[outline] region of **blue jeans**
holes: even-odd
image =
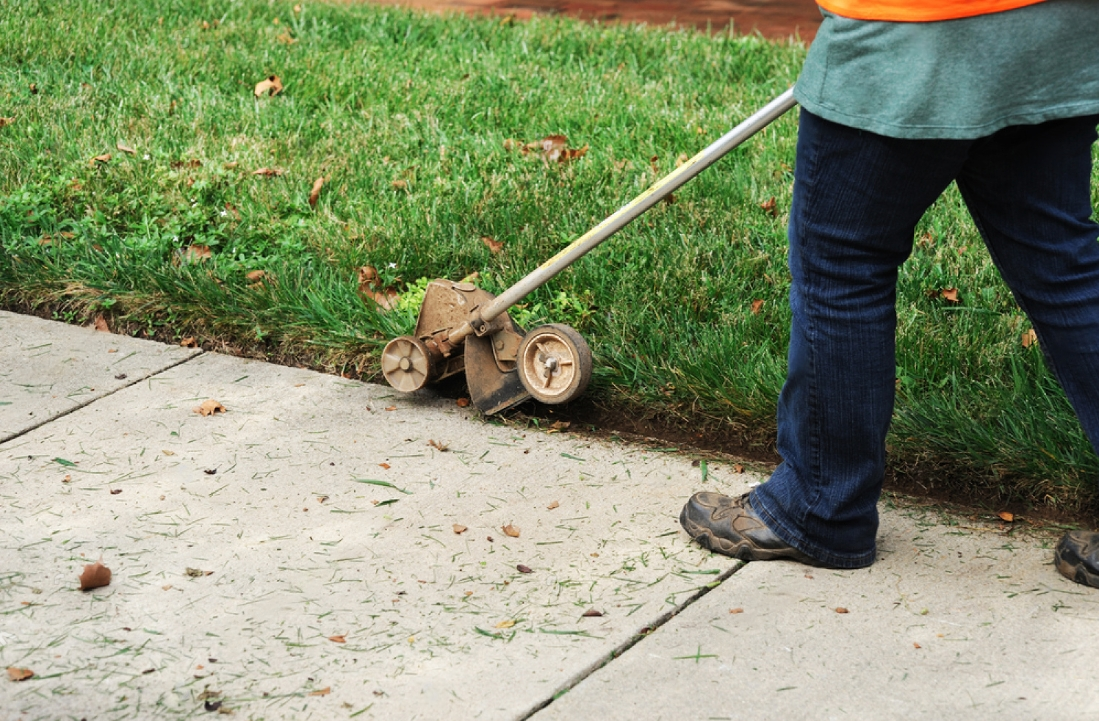
[[[897,270],[910,254],[916,223],[953,180],[957,185],[998,269],[1032,323],[1048,362],[1067,394],[1094,448],[1099,446],[1099,227],[1090,218],[1091,151],[1099,116],[1064,119],[1031,126],[1014,126],[977,140],[915,140],[884,137],[824,120],[801,110],[793,200],[789,228],[792,324],[787,377],[778,405],[778,451],[784,460],[770,479],[750,495],[751,506],[777,536],[804,553],[840,568],[857,568],[873,563],[878,522],[877,509],[885,467],[885,443],[894,405]]]

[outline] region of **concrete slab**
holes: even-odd
[[[7,718],[172,718],[200,714],[218,702],[241,718],[522,718],[572,680],[608,660],[612,653],[739,565],[691,546],[677,530],[677,511],[708,470],[707,486],[746,487],[752,477],[725,466],[693,467],[689,457],[478,421],[452,401],[398,396],[391,390],[301,370],[206,354],[138,383],[0,446],[0,546],[7,551],[0,580],[0,664],[33,669],[35,679],[0,683],[0,716]],[[89,592],[76,590],[82,565],[99,559],[114,571],[110,586]],[[203,418],[192,410],[212,398],[228,410]]]
[[[0,335],[4,340],[0,347],[0,442],[4,441],[160,371],[184,361],[202,351],[172,346],[0,311]]]
[[[538,721],[557,719],[944,719],[1085,719],[1099,716],[1094,670],[1099,667],[1099,644],[1094,642],[1099,614],[1099,591],[1075,585],[1055,573],[1049,539],[1017,537],[1002,527],[904,509],[884,512],[879,561],[869,569],[844,572],[814,569],[787,562],[750,563],[616,661],[592,675],[532,718]]]

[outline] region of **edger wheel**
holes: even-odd
[[[401,392],[411,392],[420,389],[432,381],[432,365],[430,353],[425,343],[417,338],[409,336],[400,336],[389,342],[384,348],[381,358],[381,366],[384,377],[391,386]]]
[[[558,324],[549,324],[535,329],[526,334],[518,350],[518,374],[525,389],[537,400],[547,404],[560,404],[568,402],[582,394],[589,384],[592,373],[592,356],[590,348],[582,336],[569,326]]]

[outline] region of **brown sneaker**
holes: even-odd
[[[1061,574],[1079,584],[1099,588],[1099,532],[1077,531],[1067,532],[1056,546],[1054,563]]]
[[[712,492],[698,492],[685,505],[680,516],[680,523],[689,535],[703,547],[715,552],[745,561],[756,561],[786,559],[814,566],[824,566],[821,562],[790,546],[776,536],[759,518],[748,503],[748,494],[735,498]]]

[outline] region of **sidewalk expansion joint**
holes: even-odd
[[[518,717],[518,721],[525,721],[544,709],[580,683],[621,656],[708,593],[717,588],[741,569],[746,566],[746,562],[737,561],[732,567],[721,574],[713,581],[701,587],[682,603],[660,616],[652,623],[644,627],[601,659],[581,671],[561,686],[550,696],[536,705],[524,714]]]
[[[0,449],[10,442],[59,419],[63,418],[79,410],[86,408],[99,401],[166,372],[205,354],[200,348],[199,352],[189,355],[162,368],[127,382],[114,389],[97,396],[40,421],[6,438],[0,439]]]

